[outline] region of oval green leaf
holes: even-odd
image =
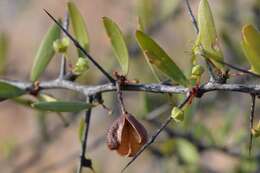
[[[149,63],[157,67],[160,71],[164,73],[168,76],[173,80],[182,85],[185,86],[189,85],[189,82],[182,71],[180,69],[167,54],[154,40],[147,35],[140,31],[137,31],[136,34],[137,41]]]
[[[31,81],[36,81],[44,71],[55,53],[53,46],[53,42],[58,39],[59,39],[60,35],[60,30],[59,28],[55,23],[48,31],[44,37],[37,52],[33,65],[31,72],[31,76],[30,77]]]
[[[124,75],[127,75],[128,71],[129,63],[129,55],[126,43],[123,35],[120,29],[117,25],[117,24],[113,22],[110,18],[106,17],[103,17],[103,21],[105,29],[107,34],[110,39],[113,49],[114,52],[121,67]]]
[[[40,110],[44,111],[61,112],[78,112],[89,108],[93,106],[92,105],[84,102],[76,102],[58,101],[51,101],[49,102],[42,101],[32,104],[32,108],[33,107]]]
[[[260,74],[260,33],[251,25],[245,25],[242,30],[242,44],[243,50],[245,54],[247,59],[251,66],[251,71],[256,72],[254,73]]]
[[[89,51],[89,38],[86,25],[84,19],[81,14],[80,12],[74,3],[70,1],[67,5],[68,6],[68,10],[71,21],[73,31],[77,40],[80,44],[85,50]],[[79,49],[78,52],[79,57],[84,57],[84,56]]]
[[[215,26],[213,17],[209,4],[207,0],[201,0],[199,5],[198,14],[198,21],[199,33],[195,44],[198,45],[202,46],[204,50],[210,53],[214,58],[206,57],[210,59],[215,66],[219,69],[223,69],[224,67],[224,65],[214,60],[217,56],[218,61],[219,61],[223,62],[223,55],[221,51],[218,43],[217,34]]]
[[[19,88],[15,86],[4,82],[0,82],[0,100],[3,100],[17,97],[22,95],[26,93],[26,91]]]

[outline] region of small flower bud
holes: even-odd
[[[85,58],[79,57],[77,62],[73,70],[73,73],[77,75],[81,75],[82,74],[87,70],[88,70],[89,67],[88,62]]]
[[[174,107],[171,112],[171,117],[177,122],[182,122],[184,119],[184,111],[178,108],[179,107]]]
[[[205,71],[203,67],[204,66],[199,65],[195,65],[192,69],[192,75],[199,76],[201,76],[204,72]]]
[[[255,137],[259,137],[260,135],[260,130],[258,129],[252,128],[251,130],[251,134]]]
[[[260,135],[260,121],[259,121],[257,126],[256,127],[251,129],[251,134],[255,137],[259,137]]]
[[[70,42],[68,38],[66,37],[65,37],[61,39],[57,39],[57,40],[53,42],[53,47],[55,51],[55,52],[60,53],[65,53],[67,50],[69,46]]]

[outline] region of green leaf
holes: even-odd
[[[76,6],[71,0],[67,5],[68,6],[68,10],[72,25],[72,28],[74,33],[77,40],[80,44],[85,50],[89,51],[89,38],[86,25],[84,19],[81,14],[77,7]],[[84,57],[84,56],[79,49],[78,51],[79,57]]]
[[[57,101],[53,101],[47,102],[42,101],[32,104],[32,107],[36,108],[40,110],[46,111],[59,112],[78,112],[89,108],[93,106],[92,105],[84,102],[75,102]]]
[[[6,63],[8,44],[8,40],[6,34],[2,33],[0,33],[0,74],[2,75],[4,72],[6,68]]]
[[[33,65],[31,72],[31,76],[30,77],[31,81],[36,81],[44,71],[55,53],[53,46],[53,42],[58,39],[59,39],[60,35],[60,30],[59,28],[55,23],[48,31],[44,37],[37,52]]]
[[[198,22],[199,32],[196,43],[195,42],[196,46],[202,46],[204,50],[208,52],[213,56],[217,57],[218,60],[222,62],[223,62],[223,55],[218,44],[218,41],[217,34],[212,13],[209,5],[207,0],[201,0],[199,5],[198,14]],[[210,57],[206,57],[209,58],[217,68],[222,70],[224,67],[224,65],[216,61]]]
[[[140,31],[136,31],[136,36],[138,43],[142,50],[148,62],[157,67],[159,70],[167,75],[173,80],[180,84],[185,86],[189,85],[189,82],[183,73],[180,69],[167,54],[154,40],[147,35]]]
[[[26,91],[19,88],[10,84],[4,82],[0,82],[0,97],[1,101],[3,99],[8,99],[20,96],[26,93]]]
[[[245,55],[251,66],[251,71],[256,72],[254,73],[260,74],[260,33],[251,25],[245,25],[242,30],[242,44]]]
[[[129,56],[127,46],[123,35],[120,29],[117,25],[117,24],[113,22],[110,18],[106,17],[103,17],[103,21],[106,31],[107,34],[110,39],[114,52],[122,69],[123,74],[126,75],[127,75],[129,66]]]
[[[137,3],[138,3],[137,6],[137,11],[138,15],[139,23],[142,29],[142,30],[146,31],[148,27],[149,28],[151,26],[153,17],[154,16],[153,13],[153,1],[151,0],[138,0]]]
[[[177,141],[177,150],[179,155],[183,161],[189,164],[194,164],[198,163],[199,159],[199,154],[197,148],[191,143],[186,140],[180,139],[178,140]]]

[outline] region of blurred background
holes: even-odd
[[[178,124],[172,123],[166,131],[162,133],[152,146],[143,153],[129,168],[126,172],[131,173],[168,173],[173,172],[186,173],[243,173],[260,172],[260,139],[254,139],[252,157],[248,159],[250,96],[238,93],[211,92],[200,99],[195,99],[192,106],[187,110],[184,123]],[[114,55],[102,23],[102,17],[107,16],[113,19],[120,27],[126,36],[129,44],[131,59],[128,79],[138,79],[142,83],[156,82],[136,44],[134,37],[135,31],[138,27],[138,15],[148,15],[145,29],[168,53],[181,68],[186,70],[187,75],[191,64],[191,51],[196,35],[185,5],[184,0],[133,0],[129,1],[111,0],[74,0],[85,19],[90,37],[90,53],[111,73],[120,69]],[[70,126],[65,128],[63,123],[56,114],[36,111],[10,100],[0,103],[0,172],[11,173],[70,173],[75,171],[79,162],[80,144],[78,133],[78,128],[84,113],[63,114]],[[30,0],[0,0],[0,30],[1,78],[28,81],[33,61],[41,40],[52,22],[42,9],[46,9],[55,16],[62,18],[66,10],[66,0],[46,0],[42,1]],[[244,24],[251,23],[259,29],[260,25],[260,0],[209,0],[213,13],[221,45],[224,52],[226,61],[247,68],[248,66],[240,47],[241,29]],[[87,153],[87,157],[92,159],[94,168],[99,173],[118,173],[129,160],[129,158],[119,156],[116,152],[109,150],[106,145],[105,138],[106,131],[119,113],[113,93],[105,93],[103,97],[105,105],[113,110],[113,114],[109,116],[108,111],[100,106],[94,109],[91,121]],[[169,103],[177,104],[182,96],[173,96],[170,100],[167,95],[136,92],[124,92],[127,109],[141,121],[148,130],[149,135],[153,134],[166,117],[170,115],[171,107]],[[83,84],[98,84],[107,82],[92,65],[90,70],[76,81]],[[55,79],[59,71],[60,58],[58,56],[52,60],[41,80]],[[75,93],[64,91],[47,91],[59,98],[75,100],[85,99]],[[228,82],[245,83],[258,83],[257,79],[247,76],[231,78]],[[197,13],[199,0],[191,0],[192,9]],[[71,46],[70,55],[72,64],[76,58],[75,49]],[[255,124],[259,119],[260,107],[257,99]],[[206,73],[203,79],[204,83],[209,79]],[[86,168],[85,172],[92,172]],[[145,6],[147,11],[143,14]]]

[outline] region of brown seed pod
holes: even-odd
[[[146,129],[144,127],[133,115],[129,114],[124,114],[122,115],[116,119],[110,127],[107,134],[107,144],[110,150],[117,150],[117,152],[121,155],[125,155],[129,157],[130,157],[134,156],[147,141],[148,137]]]

